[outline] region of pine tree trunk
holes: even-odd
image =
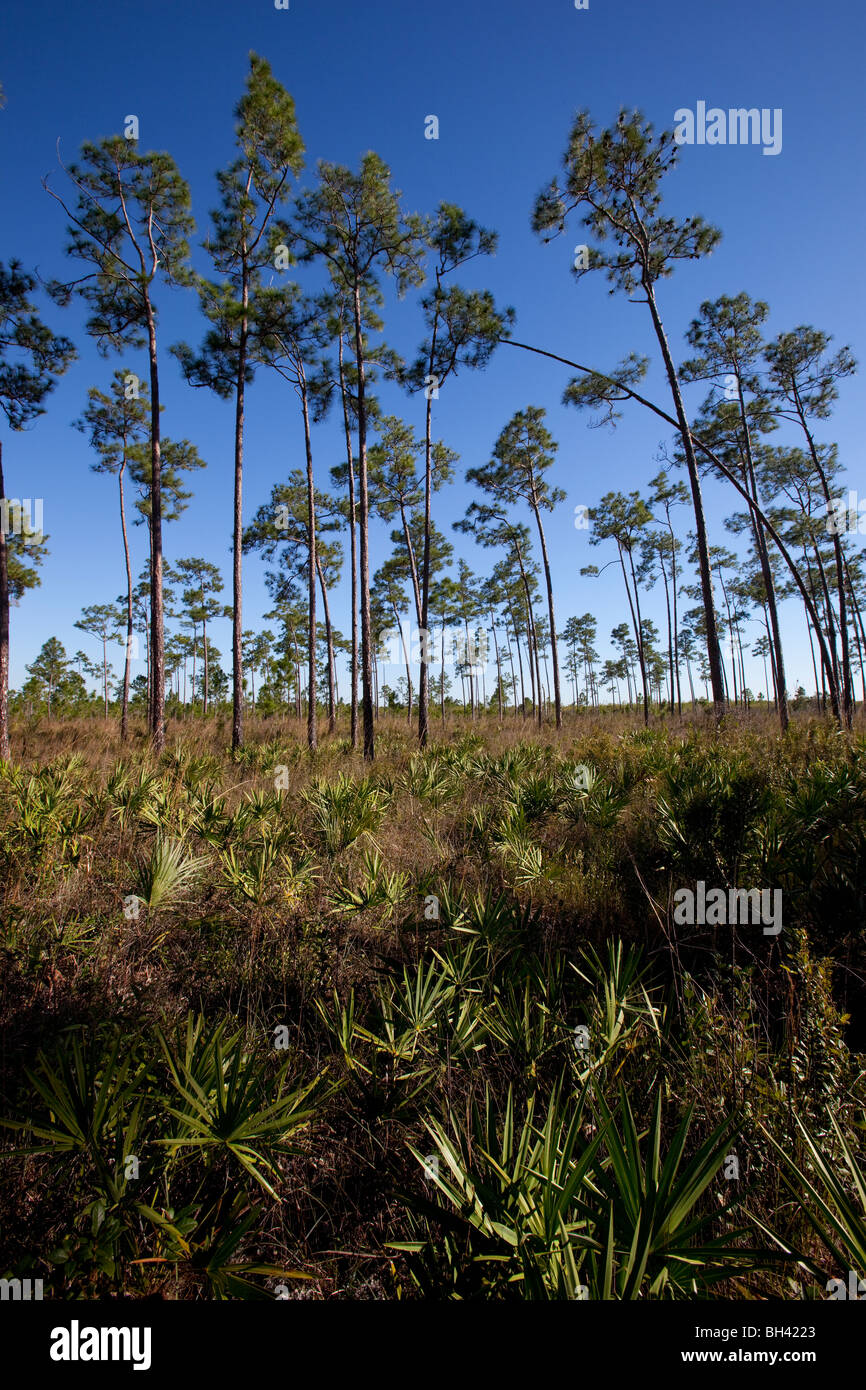
[[[671,539],[672,569],[671,579],[673,594],[673,629],[674,655],[677,695],[677,715],[682,716],[681,679],[678,635],[677,586],[676,557],[676,542],[673,528],[670,522],[669,512],[667,512],[669,530]]]
[[[339,341],[339,369],[348,469],[351,572],[351,599],[352,609],[351,632],[351,745],[353,750],[358,746],[358,566],[354,463],[348,412],[343,360],[343,336],[341,331]]]
[[[160,399],[155,320],[149,296],[146,296],[146,306],[150,375],[151,409],[151,511],[150,524],[152,548],[151,589],[151,660],[152,706],[151,734],[154,751],[159,754],[165,748],[165,676],[162,521],[160,425]]]
[[[208,709],[209,685],[209,669],[208,646],[206,630],[206,621],[203,617],[203,717],[207,717]]]
[[[664,564],[663,557],[660,552],[659,557],[661,571],[664,583],[666,606],[666,614],[668,634],[669,678],[669,695],[668,704],[670,713],[673,713],[675,696],[673,663],[674,659],[671,606],[668,580]]]
[[[547,591],[550,627],[551,635],[550,639],[553,669],[555,715],[556,729],[562,730],[562,713],[559,664],[557,649],[557,638],[555,625],[552,581],[545,535],[538,507],[533,498],[533,508],[539,534]]]
[[[833,527],[831,535],[835,559],[839,612],[839,631],[841,651],[841,705],[845,726],[850,729],[852,725],[850,656],[843,558],[838,528]],[[819,476],[828,514],[832,515],[832,499],[825,470],[822,465],[811,432],[808,427],[798,394],[795,387],[795,398],[799,419],[807,439],[813,464]]]
[[[530,675],[533,679],[533,694],[535,719],[540,729],[543,725],[542,690],[538,646],[530,590],[519,544],[515,542],[515,552],[517,558],[527,606],[527,635],[529,650]]]
[[[789,727],[789,718],[784,661],[774,581],[763,526],[753,511],[751,517],[756,545],[761,568],[772,632],[773,662],[777,707],[782,733]],[[751,436],[739,371],[736,376],[747,469],[747,485],[755,502],[760,505],[751,444]]]
[[[329,688],[328,725],[328,733],[334,733],[336,726],[336,703],[337,699],[335,658],[332,628],[328,596],[321,564],[317,551],[316,561],[322,598],[326,632],[326,639],[328,654]]]
[[[490,612],[491,624],[494,640],[497,674],[497,687],[498,709],[499,722],[502,723],[503,719],[502,685],[501,674],[500,656],[494,616],[491,607]]]
[[[309,750],[316,751],[318,741],[317,720],[317,681],[316,658],[317,628],[316,599],[317,553],[314,479],[306,382],[302,365],[298,359],[297,363],[301,390],[307,472],[308,543],[309,626],[308,633],[309,652],[308,669],[308,723],[307,738]]]
[[[700,482],[694,448],[676,371],[656,304],[652,282],[644,275],[643,282],[654,327],[661,351],[679,425],[690,482],[695,520],[701,587],[706,629],[707,649],[715,717],[718,723],[725,711],[725,693],[720,658],[705,519]]]
[[[242,588],[243,502],[243,475],[245,412],[245,391],[248,344],[249,269],[245,253],[242,263],[242,314],[239,330],[238,353],[238,369],[236,381],[234,458],[233,531],[232,697],[232,751],[243,747],[244,731],[244,712],[242,622],[243,599]]]
[[[126,461],[125,456],[118,472],[120,513],[127,583],[127,633],[122,700],[121,723],[121,741],[126,743],[128,736],[128,716],[131,656],[134,623],[133,609],[132,577],[125,511],[123,477]]]
[[[425,422],[425,494],[424,517],[424,549],[422,562],[421,609],[419,621],[421,649],[418,713],[418,732],[419,744],[422,748],[427,744],[429,733],[428,703],[429,699],[429,674],[427,642],[427,630],[428,626],[431,548],[430,544],[432,479],[432,392],[429,380]],[[431,377],[436,337],[436,323],[431,341],[430,372]]]
[[[356,280],[354,292],[355,354],[358,377],[358,415],[360,530],[361,663],[362,671],[362,699],[364,758],[370,760],[375,758],[375,744],[372,696],[372,654],[369,555],[369,510],[366,433],[367,425],[360,283]]]

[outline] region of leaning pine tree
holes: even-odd
[[[676,163],[678,151],[672,131],[657,136],[640,112],[621,112],[615,126],[598,134],[587,111],[577,114],[563,160],[562,181],[554,179],[536,200],[532,227],[538,232],[564,231],[567,217],[573,211],[583,212],[583,223],[602,247],[577,246],[573,270],[578,279],[588,272],[603,270],[614,287],[647,307],[662,358],[685,455],[695,517],[698,559],[714,710],[718,720],[725,710],[725,692],[718,638],[704,509],[696,455],[680,384],[656,298],[656,282],[670,274],[678,261],[698,259],[713,252],[722,234],[698,216],[680,220],[663,214],[659,184]],[[579,406],[612,400],[608,379],[591,372],[567,388],[564,400]],[[647,363],[632,357],[622,378],[630,383],[644,374]]]
[[[735,419],[735,433],[742,459],[742,474],[749,492],[756,503],[760,504],[753,447],[753,420],[756,415],[768,429],[774,424],[762,395],[757,364],[764,346],[760,328],[769,311],[767,304],[741,293],[734,297],[726,296],[702,303],[699,317],[693,320],[687,333],[688,342],[700,355],[681,366],[680,372],[684,380],[707,380],[725,388],[725,400],[718,403],[722,423],[727,413]],[[784,659],[775,587],[764,525],[753,512],[751,521],[756,552],[759,561],[773,643],[772,658],[781,728],[784,733],[789,722]],[[752,410],[747,405],[747,395],[752,398]]]

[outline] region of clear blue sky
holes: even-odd
[[[783,149],[773,158],[750,146],[685,148],[665,193],[672,211],[702,214],[724,232],[713,257],[679,271],[659,289],[662,313],[678,359],[688,355],[682,334],[703,299],[743,290],[770,303],[769,334],[811,321],[863,356],[863,132],[864,10],[858,0],[743,0],[686,6],[671,0],[593,0],[584,12],[567,0],[442,0],[428,7],[399,0],[291,0],[290,10],[276,10],[270,0],[140,3],[101,0],[48,6],[6,0],[0,25],[0,76],[8,101],[0,117],[3,222],[0,258],[18,257],[46,277],[71,277],[76,264],[63,256],[64,214],[40,187],[43,174],[64,188],[55,150],[72,161],[82,142],[121,132],[126,114],[139,115],[142,149],[168,149],[191,186],[197,224],[196,265],[211,269],[198,245],[216,198],[214,172],[233,156],[233,107],[243,88],[250,49],[265,56],[296,102],[311,184],[318,157],[353,165],[371,148],[387,161],[410,209],[431,212],[445,198],[500,233],[499,254],[462,278],[488,288],[517,311],[516,338],[607,368],[631,349],[656,354],[645,309],[609,296],[600,276],[574,283],[570,270],[576,234],[543,246],[529,229],[533,197],[557,170],[574,110],[587,106],[601,125],[614,120],[620,104],[641,107],[659,127],[672,126],[676,108],[696,106],[783,108]],[[617,431],[587,429],[585,417],[560,405],[567,368],[503,347],[484,374],[462,375],[437,403],[434,428],[461,456],[460,481],[437,499],[436,521],[473,565],[484,570],[493,558],[450,530],[471,499],[461,473],[487,458],[496,436],[516,409],[541,404],[560,447],[553,480],[568,496],[548,522],[560,630],[570,614],[595,613],[602,656],[609,655],[608,633],[626,614],[615,570],[596,580],[579,577],[580,566],[608,558],[573,527],[575,504],[592,504],[610,488],[646,488],[665,428],[639,408],[628,409]],[[3,437],[7,494],[43,498],[50,553],[38,588],[12,614],[12,685],[49,635],[97,655],[94,642],[72,626],[84,605],[113,601],[124,586],[114,481],[91,473],[87,439],[71,427],[91,385],[105,386],[118,361],[100,359],[84,333],[82,312],[45,305],[46,318],[76,341],[80,355],[31,431]],[[179,338],[198,343],[203,329],[192,292],[160,293],[165,433],[193,440],[209,468],[193,477],[194,499],[165,537],[167,561],[198,553],[221,566],[229,587],[232,444],[231,407],[186,386],[166,349]],[[294,397],[279,381],[259,377],[248,402],[246,517],[288,470],[303,463],[303,438]],[[839,443],[851,486],[864,495],[862,390],[855,377],[820,434]],[[387,301],[386,338],[408,357],[421,337],[418,303]],[[811,668],[798,604],[785,611],[790,683],[811,684]],[[247,559],[244,626],[255,627],[269,604],[260,560]],[[734,508],[728,488],[706,483],[711,541],[731,546],[722,518]],[[335,421],[318,429],[313,445],[321,485],[342,451]],[[385,390],[384,406],[423,427],[423,401]],[[333,598],[337,625],[349,631],[346,582]],[[135,572],[144,562],[146,538],[142,527],[133,532]],[[229,667],[229,632],[225,622],[213,634]],[[669,408],[656,366],[647,390]],[[424,140],[424,119],[439,116],[440,139]],[[385,556],[385,527],[374,537],[373,566]],[[660,592],[647,607],[661,628]],[[754,691],[764,687],[756,664],[750,678]]]

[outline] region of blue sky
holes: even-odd
[[[569,272],[578,231],[545,246],[530,231],[530,211],[538,190],[557,172],[574,110],[587,106],[601,125],[612,122],[620,105],[640,106],[659,127],[672,127],[676,109],[696,106],[783,108],[783,149],[770,158],[756,146],[686,147],[665,191],[672,212],[700,213],[724,232],[713,257],[677,271],[658,296],[676,358],[689,355],[682,335],[702,300],[743,290],[770,303],[769,335],[811,321],[863,356],[862,6],[854,1],[748,0],[687,7],[669,0],[592,0],[584,12],[567,0],[442,1],[430,7],[389,0],[291,0],[290,10],[276,10],[271,0],[141,3],[113,0],[45,7],[7,0],[0,26],[0,76],[8,102],[0,117],[3,217],[0,258],[18,257],[45,277],[72,277],[75,264],[64,256],[64,214],[40,187],[45,173],[65,193],[55,151],[73,161],[82,142],[121,132],[128,113],[140,117],[140,148],[169,150],[191,187],[197,226],[195,264],[210,269],[198,246],[216,198],[214,172],[233,157],[233,107],[244,86],[250,49],[264,55],[294,98],[308,158],[302,184],[312,183],[318,157],[355,166],[370,148],[387,160],[408,209],[431,212],[445,198],[500,234],[499,253],[461,277],[516,308],[516,338],[605,368],[633,349],[653,356],[647,392],[669,409],[646,310],[610,296],[600,276],[576,284]],[[580,577],[580,566],[609,559],[574,528],[574,509],[611,489],[646,488],[665,428],[640,408],[628,409],[616,431],[587,429],[586,417],[560,405],[568,369],[504,346],[485,373],[459,376],[436,403],[435,429],[461,456],[457,483],[437,498],[436,521],[473,566],[485,571],[493,558],[450,530],[472,497],[462,472],[483,462],[510,415],[530,404],[544,406],[560,451],[551,479],[568,497],[549,519],[548,532],[560,630],[569,615],[592,611],[598,619],[600,651],[609,656],[608,631],[627,615],[615,570],[596,580]],[[105,387],[120,359],[101,360],[84,334],[81,309],[44,306],[47,319],[75,339],[80,355],[31,431],[3,436],[7,494],[43,498],[50,553],[38,588],[12,614],[12,685],[49,635],[97,655],[95,644],[72,626],[84,605],[114,601],[124,584],[114,481],[91,473],[87,439],[71,427],[92,384]],[[220,565],[229,585],[233,411],[208,393],[187,388],[167,348],[181,338],[197,344],[203,330],[192,292],[160,293],[165,433],[193,440],[209,468],[193,476],[194,499],[164,537],[167,560],[198,554]],[[277,481],[303,461],[303,435],[294,396],[279,380],[259,377],[249,396],[244,509],[248,518]],[[855,377],[820,434],[839,443],[851,486],[864,496],[862,392]],[[416,298],[396,304],[388,291],[385,338],[406,356],[413,354],[422,330]],[[798,604],[783,610],[790,683],[811,684],[811,666]],[[711,542],[735,547],[722,518],[735,508],[727,487],[705,484]],[[260,560],[246,559],[245,627],[255,627],[269,604]],[[342,453],[336,417],[315,431],[315,465],[322,486]],[[384,407],[423,428],[423,401],[383,390]],[[348,580],[334,594],[335,622],[348,632]],[[145,529],[134,528],[135,572],[145,561]],[[373,566],[387,553],[387,528],[376,528]],[[428,114],[440,118],[439,140],[423,138]],[[213,632],[228,667],[228,623]],[[144,355],[127,354],[122,360],[146,376]],[[661,626],[661,592],[646,607]],[[749,683],[764,689],[757,663]]]

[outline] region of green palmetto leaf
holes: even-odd
[[[536,1099],[530,1096],[522,1124],[516,1123],[513,1092],[509,1092],[503,1114],[498,1119],[488,1090],[483,1114],[475,1109],[472,1136],[464,1133],[456,1116],[450,1116],[450,1132],[438,1121],[426,1120],[425,1125],[444,1163],[433,1172],[417,1148],[408,1146],[467,1230],[478,1234],[470,1238],[470,1261],[501,1271],[491,1277],[522,1286],[525,1298],[576,1297],[580,1286],[580,1270],[587,1246],[585,1223],[575,1211],[576,1195],[588,1181],[601,1139],[601,1132],[586,1143],[582,1134],[584,1094],[564,1099],[559,1088],[554,1089],[542,1125],[535,1124]]]
[[[796,1123],[806,1145],[810,1161],[820,1185],[801,1168],[763,1125],[758,1126],[783,1161],[782,1177],[788,1188],[796,1198],[810,1224],[840,1269],[851,1267],[862,1277],[866,1274],[866,1170],[858,1161],[835,1118],[830,1119],[841,1152],[848,1181],[847,1185],[813,1136],[798,1117]],[[759,1226],[787,1252],[792,1253],[790,1246],[759,1222]],[[813,1261],[806,1256],[797,1254],[812,1270],[817,1269]]]
[[[85,1037],[77,1032],[63,1042],[52,1059],[40,1051],[37,1069],[25,1072],[31,1087],[44,1104],[47,1114],[22,1120],[0,1120],[4,1126],[30,1134],[36,1141],[20,1151],[35,1154],[77,1154],[92,1165],[100,1185],[111,1202],[119,1201],[126,1187],[124,1175],[126,1158],[137,1150],[143,1122],[144,1097],[140,1094],[145,1070],[131,1048],[124,1053],[120,1036],[106,1043],[102,1039]]]
[[[585,1214],[598,1227],[607,1216],[608,1244],[603,1284],[609,1284],[608,1261],[614,1260],[616,1297],[631,1299],[664,1291],[683,1292],[754,1268],[767,1261],[766,1252],[748,1251],[730,1243],[745,1234],[743,1230],[730,1231],[726,1238],[707,1238],[707,1227],[720,1216],[720,1207],[701,1215],[697,1205],[720,1170],[737,1125],[735,1117],[720,1123],[688,1161],[683,1161],[693,1113],[687,1110],[672,1136],[662,1160],[661,1094],[657,1093],[648,1133],[640,1136],[626,1092],[621,1088],[616,1118],[601,1096],[595,1101],[606,1124],[606,1159],[595,1179],[603,1200],[590,1198],[582,1204]],[[613,1255],[610,1251],[610,1229],[614,1231]]]
[[[274,1159],[294,1151],[287,1141],[289,1136],[303,1129],[315,1116],[326,1091],[333,1091],[321,1075],[295,1090],[284,1091],[288,1062],[284,1063],[275,1078],[269,1077],[261,1060],[244,1052],[240,1034],[225,1038],[222,1024],[205,1037],[200,1020],[189,1022],[182,1052],[159,1031],[157,1035],[168,1067],[176,1104],[167,1100],[165,1111],[177,1121],[176,1134],[160,1141],[173,1153],[181,1149],[196,1149],[210,1157],[219,1152],[231,1155],[274,1199],[279,1200],[270,1179],[279,1176]],[[276,1099],[266,1100],[276,1092]]]
[[[175,1246],[173,1254],[151,1257],[133,1262],[139,1264],[177,1264],[181,1261],[195,1275],[207,1279],[212,1295],[218,1299],[234,1297],[246,1300],[271,1300],[272,1294],[253,1282],[251,1276],[292,1280],[311,1280],[313,1276],[304,1272],[256,1261],[239,1261],[233,1258],[239,1246],[261,1215],[259,1208],[249,1205],[242,1194],[237,1194],[223,1219],[223,1200],[196,1222],[183,1221],[184,1228],[193,1223],[194,1229],[184,1230],[162,1214],[140,1203],[136,1210]]]
[[[182,840],[165,837],[159,833],[149,859],[140,868],[136,885],[136,896],[151,914],[175,904],[184,892],[200,877],[205,860],[188,855]]]

